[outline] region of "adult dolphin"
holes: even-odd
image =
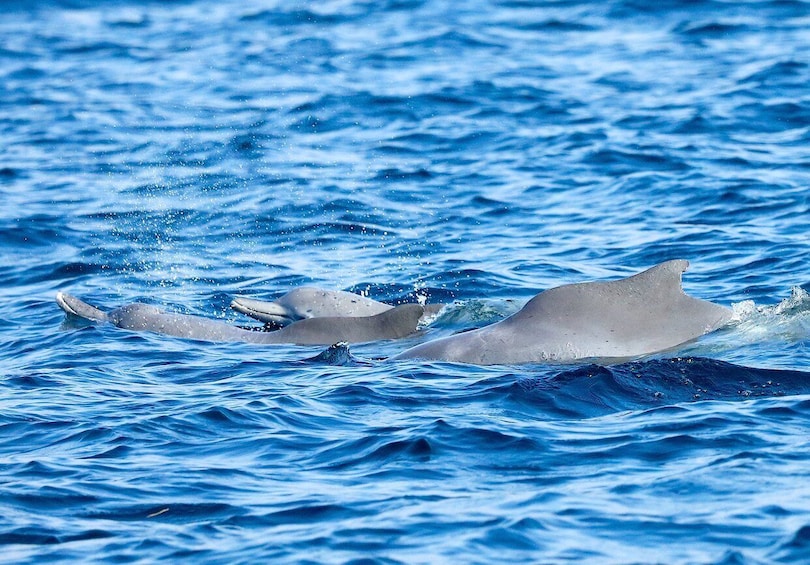
[[[202,317],[164,311],[154,306],[138,303],[126,305],[109,312],[105,312],[70,295],[60,292],[56,296],[57,303],[66,313],[96,322],[109,322],[120,328],[139,331],[150,331],[173,336],[208,341],[237,341],[266,344],[330,345],[338,342],[357,343],[387,339],[398,339],[415,332],[420,318],[425,310],[417,304],[404,304],[375,315],[363,317],[324,317],[303,319],[276,331],[269,332],[255,331],[230,325],[223,322]]]
[[[681,276],[688,266],[687,260],[672,260],[660,264],[634,276],[610,282],[591,282],[565,285],[542,292],[529,301],[520,311],[497,323],[475,330],[428,342],[405,351],[391,359],[421,359],[485,365],[593,360],[603,362],[619,361],[669,350],[725,325],[731,320],[732,312],[727,308],[685,295],[681,286]]]

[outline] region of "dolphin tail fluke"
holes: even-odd
[[[56,301],[60,308],[70,315],[97,322],[104,322],[109,321],[107,313],[73,296],[60,291],[56,295]]]

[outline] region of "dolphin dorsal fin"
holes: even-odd
[[[621,284],[640,290],[647,291],[654,290],[658,293],[672,293],[683,294],[682,283],[682,274],[689,268],[689,261],[681,259],[677,259],[661,263],[640,273],[619,281],[613,281],[614,283],[621,282]]]

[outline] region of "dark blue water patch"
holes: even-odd
[[[48,10],[73,9],[91,9],[98,6],[91,0],[32,0],[23,4],[15,2],[4,2],[0,4],[4,8],[8,8],[10,12],[19,12],[28,13],[30,7],[41,8]],[[134,3],[130,0],[111,0],[108,5],[119,8],[125,8],[134,4],[137,5],[152,6],[161,4],[160,0],[146,0]],[[178,4],[188,4],[192,2],[181,2]]]
[[[34,215],[16,219],[12,228],[0,231],[0,244],[12,249],[27,246],[37,247],[53,245],[63,237],[70,237],[72,229],[64,227],[62,220],[55,217],[42,214]]]
[[[298,54],[310,60],[321,56],[327,60],[322,62],[315,60],[310,62],[316,65],[319,65],[320,69],[329,68],[328,59],[334,56],[336,49],[330,41],[324,38],[305,38],[291,42],[288,46]]]
[[[84,457],[86,459],[123,459],[128,457],[132,451],[132,448],[127,446],[121,445],[122,446],[117,446],[102,452]]]
[[[542,465],[542,453],[547,453],[554,448],[544,439],[514,430],[499,430],[484,426],[455,426],[441,419],[423,428],[429,439],[435,458],[442,458],[453,452],[466,461],[465,466],[472,471],[508,472],[510,473],[533,472],[537,465]]]
[[[374,181],[389,182],[414,181],[418,182],[433,178],[434,174],[423,168],[410,171],[406,171],[398,169],[393,169],[389,168],[378,171],[376,175],[372,180]]]
[[[583,22],[574,21],[559,19],[547,19],[542,21],[525,23],[519,26],[522,29],[530,31],[549,32],[592,32],[597,30],[597,27]]]
[[[777,562],[786,563],[792,563],[804,561],[810,558],[810,525],[806,524],[796,530],[796,532],[775,551],[769,557]]]
[[[452,269],[446,271],[423,277],[421,282],[434,290],[430,295],[436,298],[436,302],[445,301],[449,302],[449,299],[468,299],[483,296],[498,296],[499,281],[503,281],[504,277],[491,273],[482,272],[475,269],[462,268],[457,270],[453,268],[453,261],[448,261],[446,265]]]
[[[408,476],[410,472],[404,471],[412,464],[429,462],[434,448],[426,437],[410,437],[405,439],[393,440],[371,441],[367,438],[355,441],[351,441],[339,444],[322,453],[320,457],[329,462],[327,469],[337,471],[345,471],[358,468],[369,469],[377,469],[394,465],[401,467],[401,475]],[[433,471],[431,474],[434,478],[438,475]]]
[[[415,289],[413,284],[405,285],[391,283],[387,284],[370,281],[365,282],[361,281],[344,290],[364,295],[379,301],[395,305],[414,303],[421,303],[424,299],[429,304],[448,304],[454,301],[457,297],[456,293],[451,289],[438,286],[428,286],[421,281]]]
[[[27,374],[23,375],[10,375],[6,377],[7,386],[22,389],[38,389],[48,387],[58,387],[62,384],[59,380],[55,379],[50,375],[44,374]]]
[[[319,28],[333,26],[342,22],[346,21],[350,18],[350,14],[332,13],[328,13],[304,9],[284,10],[274,9],[272,10],[263,10],[243,15],[240,19],[246,22],[260,21],[274,27],[279,27],[283,28],[297,26],[310,26]]]
[[[665,155],[662,147],[649,146],[645,147],[639,146],[636,151],[631,152],[614,149],[601,149],[586,156],[582,161],[590,166],[606,168],[610,174],[618,176],[636,173],[641,170],[684,170],[688,168],[687,164],[679,159]]]
[[[753,398],[808,394],[810,390],[810,375],[803,371],[789,371],[744,367],[712,359],[696,358],[676,358],[636,362],[609,366],[594,365],[563,371],[548,377],[523,378],[508,387],[512,398],[521,403],[537,403],[546,412],[551,412],[562,418],[589,417],[624,410],[633,410],[705,400],[743,400]]]
[[[684,135],[695,134],[705,134],[717,132],[723,122],[718,123],[717,117],[708,117],[704,115],[696,115],[679,124],[671,130],[672,133]],[[741,166],[748,165],[748,161],[738,158]]]
[[[428,150],[446,150],[450,149],[451,142],[448,138],[428,133],[408,133],[386,140],[377,150],[382,154],[386,154],[391,153],[396,154],[409,153],[418,154]]]
[[[45,421],[33,419],[25,425],[12,423],[5,426],[10,426],[10,432],[16,427],[18,430],[16,434],[7,437],[4,442],[8,447],[12,447],[16,445],[26,445],[26,441],[34,449],[39,446],[38,442],[29,441],[34,438],[48,437],[48,443],[53,443],[57,438],[63,438],[70,435],[75,426],[74,422],[66,421]]]
[[[432,28],[414,37],[397,44],[394,49],[394,53],[401,52],[406,52],[410,61],[417,62],[421,56],[428,55],[433,57],[462,56],[466,53],[481,50],[485,50],[494,56],[506,51],[506,44],[496,41],[492,37],[484,36],[472,30],[459,30],[442,26]]]
[[[688,15],[697,20],[704,19],[717,20],[745,14],[748,7],[719,1],[704,2],[696,0],[665,0],[652,5],[636,0],[625,0],[621,2],[612,3],[610,15],[614,17],[626,17],[630,18],[654,15],[660,17],[676,17],[680,15]],[[789,0],[785,2],[778,0],[758,3],[758,7],[772,17],[796,15],[802,7],[801,2]]]
[[[9,183],[15,179],[23,176],[23,172],[8,166],[0,168],[0,182]]]
[[[128,47],[125,45],[109,41],[103,41],[83,42],[67,42],[57,47],[57,52],[66,55],[93,56],[117,58],[130,58],[132,55]]]
[[[649,88],[649,84],[638,80],[632,72],[625,71],[602,74],[594,83],[601,85],[608,86],[619,92],[625,93],[630,92],[646,92]],[[618,122],[620,124],[628,124],[628,117]]]
[[[12,503],[18,508],[26,508],[36,512],[47,512],[56,509],[63,510],[68,507],[83,508],[98,502],[98,498],[94,496],[83,494],[72,490],[61,488],[49,488],[45,487],[36,492],[34,495],[26,494],[13,494],[7,497],[7,503]]]
[[[126,522],[130,521],[153,520],[157,522],[180,523],[190,523],[203,521],[218,517],[227,517],[240,514],[239,510],[231,506],[223,504],[191,503],[174,503],[167,505],[143,505],[123,506],[85,513],[82,517],[87,518],[110,520]]]
[[[39,461],[30,461],[25,463],[9,464],[8,467],[4,467],[4,471],[11,475],[17,474],[31,478],[42,479],[51,478],[49,479],[71,478],[76,477],[77,473],[73,470],[67,469],[60,464],[53,464],[47,465]],[[87,502],[87,500],[79,500],[79,504]]]
[[[353,121],[342,113],[328,117],[322,114],[312,113],[304,107],[299,107],[294,110],[297,115],[289,125],[289,129],[299,133],[313,134],[314,135],[343,130],[354,125]]]
[[[804,84],[806,79],[808,68],[808,64],[790,59],[792,60],[779,61],[770,65],[765,68],[746,76],[738,81],[742,84],[750,82],[755,82],[767,87],[779,86],[783,86],[787,84]]]
[[[706,22],[682,22],[674,28],[674,32],[688,37],[699,38],[727,38],[736,34],[743,33],[750,30],[749,26],[742,24],[723,23],[722,21],[710,21]]]
[[[271,144],[279,140],[279,136],[272,134],[259,131],[255,126],[251,126],[251,133],[241,133],[234,136],[230,141],[230,146],[236,154],[242,157],[250,159],[262,159],[266,151]]]
[[[512,84],[483,80],[476,80],[464,90],[479,103],[486,102],[497,107],[531,108],[543,101],[547,102],[556,101],[559,95],[557,92],[534,84],[530,81],[519,82]]]
[[[805,104],[789,102],[785,103],[764,104],[756,103],[743,105],[737,108],[736,118],[745,123],[744,129],[755,131],[772,133],[807,127],[810,123],[810,108]]]
[[[0,532],[0,545],[49,545],[91,540],[95,540],[109,538],[115,535],[111,532],[95,529],[89,530],[74,534],[65,534],[44,528],[31,527],[15,529],[7,532]]]

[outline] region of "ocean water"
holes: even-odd
[[[810,6],[798,0],[541,2],[412,0],[295,2],[34,0],[0,5],[0,562],[200,563],[794,563],[810,561]],[[418,342],[500,320],[542,289],[573,282],[619,278],[672,258],[689,259],[686,292],[734,308],[731,326],[670,353],[619,365],[468,366],[444,363],[378,361]],[[413,339],[355,345],[348,354],[317,357],[324,348],[204,343],[68,320],[53,300],[63,290],[106,308],[133,301],[244,324],[227,306],[235,295],[270,299],[304,283],[351,290],[393,303],[425,296],[448,307]]]

